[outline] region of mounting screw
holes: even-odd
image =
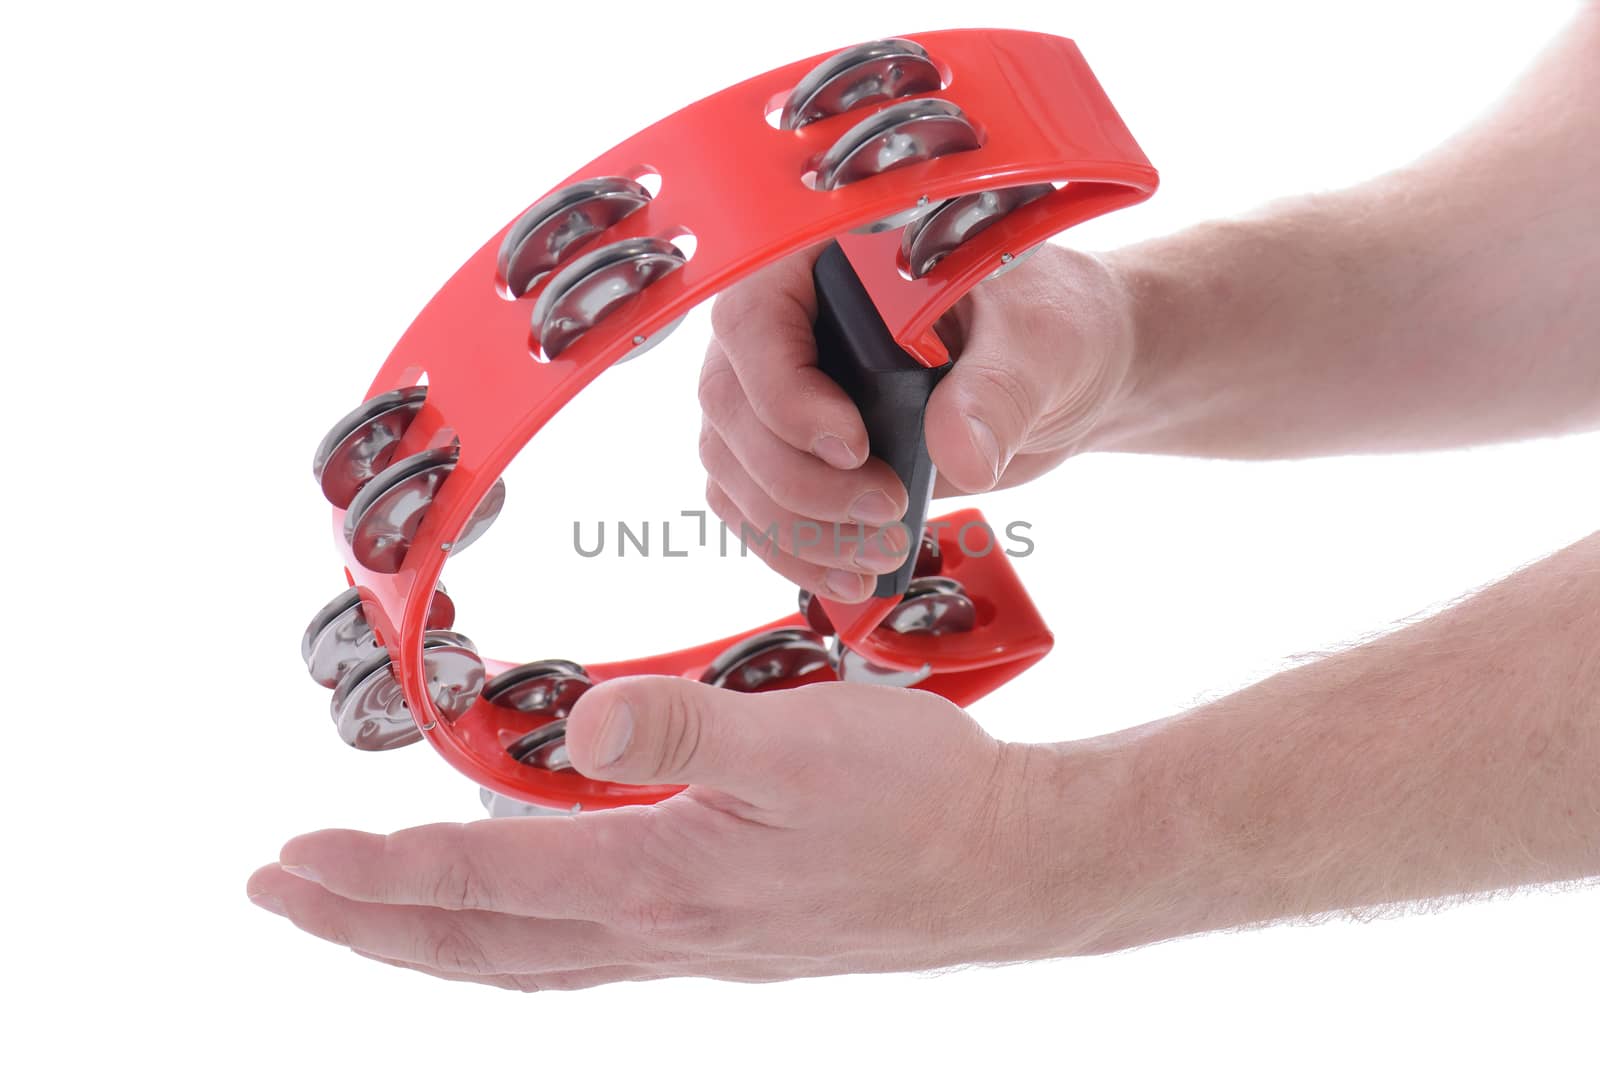
[[[1012,262],[1014,258],[1013,254],[1006,252],[1001,255],[1000,259],[1002,264],[1008,264]]]
[[[453,548],[453,542],[443,542],[440,546],[441,551],[448,552]]]
[[[632,340],[634,345],[643,345],[647,339],[644,335],[635,335]]]

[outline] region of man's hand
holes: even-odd
[[[1044,920],[1040,890],[1026,875],[1024,795],[1028,749],[997,743],[955,706],[930,693],[831,683],[764,695],[742,695],[675,678],[641,677],[601,685],[583,697],[572,714],[568,750],[583,773],[620,782],[695,784],[662,804],[561,817],[514,818],[413,828],[386,836],[330,829],[296,838],[249,880],[251,898],[315,935],[392,964],[441,976],[524,990],[579,988],[614,981],[688,975],[755,981],[845,972],[901,970],[1038,956]],[[1075,814],[1061,807],[1049,819],[1066,825]]]
[[[778,530],[777,543],[759,546],[774,569],[798,585],[847,602],[868,597],[874,575],[894,570],[909,549],[905,530],[893,525],[907,510],[906,491],[885,463],[868,457],[867,434],[860,415],[842,390],[815,367],[813,253],[786,260],[736,285],[718,298],[712,312],[714,334],[699,382],[703,421],[699,451],[708,475],[707,498],[713,510],[734,532]],[[958,362],[931,397],[925,423],[929,452],[940,474],[937,493],[977,493],[1030,480],[1084,448],[1091,431],[1128,389],[1133,355],[1132,317],[1125,288],[1100,260],[1048,245],[1024,267],[977,287],[940,326]],[[811,523],[831,532],[834,523],[844,525],[852,537],[813,539]]]

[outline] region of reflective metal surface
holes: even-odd
[[[498,256],[499,273],[512,297],[520,297],[586,241],[645,206],[652,197],[642,185],[628,178],[604,177],[580,181],[555,192],[530,207],[508,230]]]
[[[344,520],[344,533],[356,558],[363,566],[380,573],[393,574],[399,570],[416,531],[444,480],[454,468],[457,450],[447,447],[412,455],[394,463],[366,484],[351,503]]]
[[[349,669],[369,657],[380,648],[376,638],[363,613],[358,590],[351,586],[314,618],[302,642],[302,653],[311,677],[324,687],[334,688]],[[336,610],[332,616],[325,616],[331,610]]]
[[[424,403],[427,391],[424,385],[383,393],[362,404],[339,421],[319,443],[313,460],[313,472],[326,498],[338,508],[347,508],[362,486],[389,463],[396,445]]]
[[[422,734],[408,711],[399,681],[393,671],[388,651],[380,649],[370,657],[350,669],[335,688],[330,707],[332,717],[341,739],[355,749],[380,752],[417,742]]]
[[[980,147],[977,132],[957,106],[939,99],[915,99],[893,104],[871,115],[841,136],[819,161],[816,174],[816,188],[827,191],[898,167]]]
[[[885,618],[881,625],[902,634],[939,635],[971,631],[976,625],[976,608],[958,581],[944,577],[930,576],[912,580],[902,600]]]
[[[686,263],[684,254],[670,243],[656,238],[628,238],[586,253],[562,268],[540,293],[532,313],[533,330],[545,359],[555,358],[591,327],[653,283]]]
[[[301,652],[311,677],[325,687],[334,688],[346,672],[381,648],[363,612],[357,587],[348,587],[314,615],[302,637]],[[434,630],[446,628],[454,621],[455,611],[453,603],[441,585],[436,590],[428,611],[427,627]]]
[[[472,642],[460,633],[440,630],[427,633],[424,638],[423,664],[427,679],[427,692],[439,715],[445,719],[453,721],[468,710],[475,703],[484,687],[485,670]]]
[[[577,803],[566,809],[543,806],[525,802],[496,793],[485,787],[479,787],[479,798],[488,816],[492,818],[538,816],[566,816],[581,810],[581,804]]]
[[[778,123],[782,129],[795,130],[809,123],[854,109],[914,94],[932,92],[941,88],[940,72],[920,45],[906,39],[885,39],[862,44],[834,55],[811,70],[796,86],[785,103]]]
[[[531,731],[506,748],[507,753],[515,760],[521,763],[553,771],[567,770],[572,767],[567,751],[565,739],[567,724],[566,720],[557,720]]]
[[[730,647],[717,657],[701,676],[701,682],[741,692],[751,692],[772,683],[797,678],[826,665],[828,661],[826,648],[820,636],[810,631],[794,628],[785,628],[754,635]]]
[[[902,238],[902,252],[911,275],[916,278],[924,276],[943,258],[962,244],[1018,208],[1054,191],[1051,183],[1037,183],[965,195],[944,201],[933,211],[907,226]]]
[[[580,665],[564,660],[543,660],[517,666],[499,674],[483,690],[484,699],[496,705],[522,712],[565,717],[582,694],[592,687],[593,683]]]
[[[859,653],[844,645],[839,639],[835,638],[828,652],[828,660],[840,680],[855,683],[868,683],[887,686],[909,687],[926,679],[932,674],[930,665],[924,665],[914,670],[897,669],[875,664]]]
[[[504,506],[506,498],[506,487],[503,479],[497,479],[475,509],[463,531],[451,544],[450,554],[458,553],[474,542],[485,533],[498,517]]]

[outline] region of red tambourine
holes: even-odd
[[[925,523],[934,474],[922,435],[923,407],[951,359],[933,326],[960,297],[1069,226],[1151,196],[1158,178],[1070,40],[1014,30],[952,30],[879,41],[776,69],[712,95],[643,130],[582,168],[484,244],[423,309],[375,376],[365,401],[330,430],[317,450],[313,470],[328,501],[349,587],[311,620],[301,650],[314,679],[333,689],[332,714],[343,740],[359,749],[385,750],[425,737],[493,801],[569,811],[659,801],[680,788],[590,781],[566,761],[564,716],[594,682],[635,674],[672,674],[749,692],[841,679],[925,688],[965,705],[996,688],[1046,654],[1053,639],[978,511],[968,510]],[[858,606],[800,595],[800,612],[692,649],[609,663],[507,662],[485,658],[454,626],[454,607],[438,582],[445,560],[484,533],[504,502],[506,465],[557,411],[607,368],[655,345],[695,305],[771,262],[826,242],[816,264],[818,364],[859,404],[872,446],[908,487],[907,528],[922,535],[920,549]]]

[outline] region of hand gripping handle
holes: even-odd
[[[887,462],[908,491],[909,504],[904,519],[913,551],[896,571],[878,576],[874,597],[897,597],[906,592],[917,558],[916,549],[931,501],[935,470],[927,450],[923,422],[925,409],[934,387],[952,365],[928,367],[909,356],[896,341],[839,244],[831,241],[814,265],[813,274],[818,310],[814,326],[818,367],[843,389],[861,412],[868,434],[871,454]]]

